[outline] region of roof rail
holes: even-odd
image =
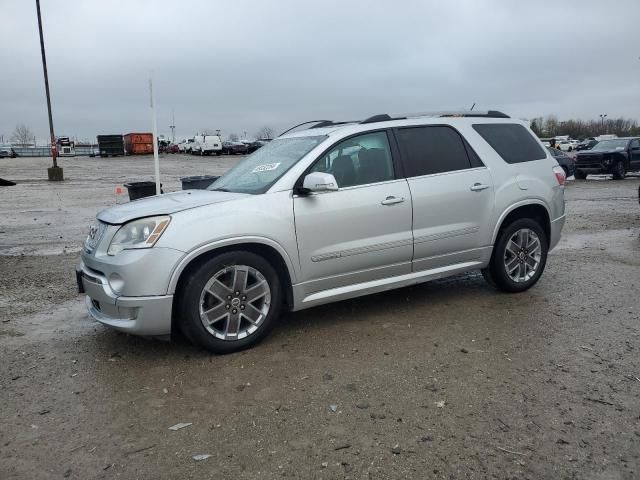
[[[332,121],[328,120],[311,120],[313,121],[308,121],[295,125],[281,133],[278,137],[282,136],[287,133],[299,127],[307,124],[314,123],[327,124],[327,121],[329,124],[333,123]]]
[[[358,123],[358,121],[342,121],[336,122],[329,120],[313,120],[298,124],[286,130],[279,135],[279,137],[284,135],[289,132],[301,126],[313,123],[314,124],[306,129],[324,128],[322,127],[336,126],[348,124],[353,123]]]
[[[509,116],[499,111],[493,110],[489,110],[487,111],[449,111],[427,112],[413,113],[394,115],[393,117],[387,114],[376,114],[360,122],[362,124],[372,123],[414,118],[427,117],[456,117],[501,118],[510,118]]]
[[[314,123],[307,129],[321,128],[325,127],[343,125],[353,123],[365,124],[424,117],[456,117],[479,118],[512,118],[502,112],[496,110],[478,111],[464,110],[462,111],[447,111],[427,112],[403,114],[391,116],[385,113],[371,116],[361,121],[342,121],[336,122],[329,120],[314,120],[301,123],[294,126],[282,132],[279,136],[282,136],[291,131],[301,126]]]
[[[366,118],[366,119],[359,122],[360,124],[364,124],[380,122],[394,120],[387,114],[377,114]]]
[[[406,118],[429,117],[456,117],[479,118],[510,118],[509,116],[502,112],[496,110],[478,111],[463,110],[459,111],[439,111],[433,112],[411,113],[403,115]]]

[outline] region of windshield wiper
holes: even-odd
[[[226,188],[222,187],[218,187],[220,188],[215,188],[210,190],[212,191],[229,192],[230,192],[230,190]]]

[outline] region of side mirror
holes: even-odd
[[[305,176],[303,183],[303,189],[308,192],[315,192],[338,191],[338,185],[336,179],[332,174],[320,172],[314,172]]]

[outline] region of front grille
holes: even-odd
[[[583,156],[579,155],[576,159],[575,163],[577,167],[592,168],[600,168],[602,165],[602,160],[603,160],[601,156]]]
[[[87,252],[92,252],[98,245],[107,227],[106,223],[98,222],[90,227],[89,233],[84,243],[84,247]]]

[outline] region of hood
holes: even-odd
[[[237,199],[245,197],[249,194],[202,190],[188,190],[144,198],[103,210],[98,213],[97,217],[100,221],[111,224],[121,224],[139,218],[160,215],[166,215],[193,208]]]
[[[594,151],[592,150],[582,151],[576,155],[580,156],[597,156],[615,154],[621,154],[626,155],[626,151],[621,149],[610,149],[608,150],[600,150]]]

